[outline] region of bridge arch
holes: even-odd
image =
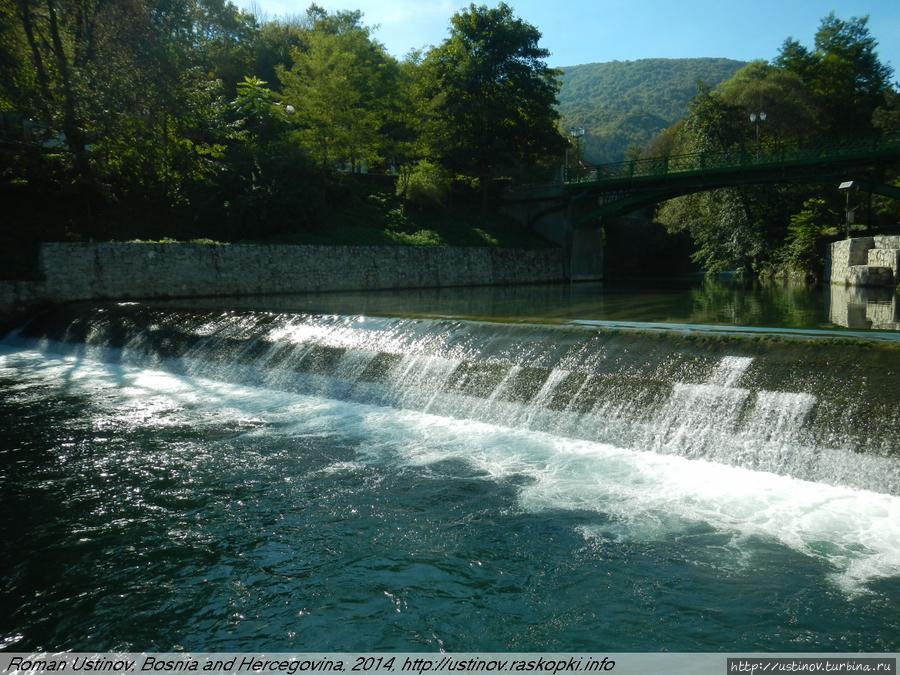
[[[507,196],[504,208],[508,214],[561,246],[564,250],[565,274],[570,280],[603,278],[603,239],[602,218],[620,215],[676,197],[715,189],[745,185],[785,183],[822,183],[830,186],[851,178],[867,191],[900,198],[900,188],[882,184],[879,173],[887,165],[900,160],[900,138],[899,134],[845,144],[833,144],[807,148],[778,144],[764,145],[752,154],[740,149],[728,152],[700,153],[643,159],[604,165],[569,173],[561,183],[527,188]]]
[[[830,184],[853,177],[865,190],[900,198],[900,189],[880,183],[877,169],[890,162],[900,160],[900,134],[848,144],[821,146],[813,149],[782,145],[769,145],[752,155],[742,150],[728,152],[702,153],[643,159],[599,166],[568,175],[563,183],[569,198],[569,208],[595,200],[596,205],[588,209],[578,208],[579,214],[571,224],[576,227],[605,216],[619,215],[676,197],[727,187],[758,184],[793,183],[817,183]]]

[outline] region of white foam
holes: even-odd
[[[529,512],[563,509],[604,513],[614,518],[605,530],[616,538],[639,539],[667,538],[692,524],[703,523],[732,536],[737,544],[752,537],[778,542],[804,554],[824,560],[833,566],[835,580],[848,592],[859,592],[872,579],[900,575],[900,497],[827,485],[705,461],[618,448],[613,446],[528,432],[514,432],[483,424],[470,424],[464,427],[459,422],[410,413],[397,413],[389,423],[396,433],[398,417],[405,421],[404,431],[412,438],[425,434],[429,443],[401,443],[396,449],[412,464],[427,464],[451,458],[469,462],[493,479],[527,475],[532,481],[520,491],[520,507]]]
[[[722,358],[716,368],[711,375],[709,379],[709,384],[727,387],[732,387],[736,385],[753,361],[752,357],[727,356]]]
[[[428,414],[344,402],[181,375],[129,365],[103,363],[80,355],[60,357],[0,347],[0,376],[65,388],[114,403],[105,413],[136,416],[148,400],[156,417],[189,422],[196,415],[219,417],[224,421],[256,420],[247,433],[305,435],[350,433],[365,439],[356,462],[426,466],[451,459],[465,462],[491,480],[528,479],[519,492],[519,506],[525,513],[560,509],[602,513],[609,517],[601,529],[583,528],[583,535],[631,539],[663,539],[701,522],[731,537],[734,552],[752,551],[752,538],[776,542],[831,565],[834,580],[850,594],[861,591],[874,579],[900,575],[900,497],[822,484],[705,461],[622,448]],[[346,462],[333,470],[345,470]]]

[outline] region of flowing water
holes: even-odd
[[[36,318],[0,344],[0,489],[3,580],[0,638],[7,649],[146,650],[740,650],[898,650],[900,644],[900,352],[895,344],[845,339],[769,338],[415,318],[396,318],[125,303],[59,308]]]

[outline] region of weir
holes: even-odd
[[[727,464],[820,482],[900,495],[900,361],[897,346],[848,341],[697,335],[674,331],[612,330],[588,326],[499,324],[457,320],[356,317],[245,310],[227,311],[130,303],[62,306],[36,317],[5,340],[8,345],[135,364],[194,376],[482,422],[605,443],[619,447]]]

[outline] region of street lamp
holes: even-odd
[[[767,117],[767,112],[761,111],[759,112],[751,112],[749,115],[750,122],[755,125],[757,150],[756,155],[757,160],[760,158],[760,134],[759,123],[765,121]]]
[[[584,127],[577,127],[573,126],[568,129],[569,136],[575,140],[576,146],[576,157],[580,156],[579,138],[585,135],[585,131]],[[568,169],[569,161],[569,146],[567,143],[565,151],[565,160],[563,170],[563,181],[565,181]]]
[[[845,191],[846,195],[845,218],[846,235],[849,240],[850,236],[850,230],[855,214],[855,209],[850,209],[850,194],[852,190],[859,190],[859,185],[854,181],[844,181],[837,186],[839,190]]]
[[[580,144],[579,139],[585,135],[585,127],[573,127],[575,126],[569,128],[569,135],[575,140],[576,146],[576,161],[580,160]]]

